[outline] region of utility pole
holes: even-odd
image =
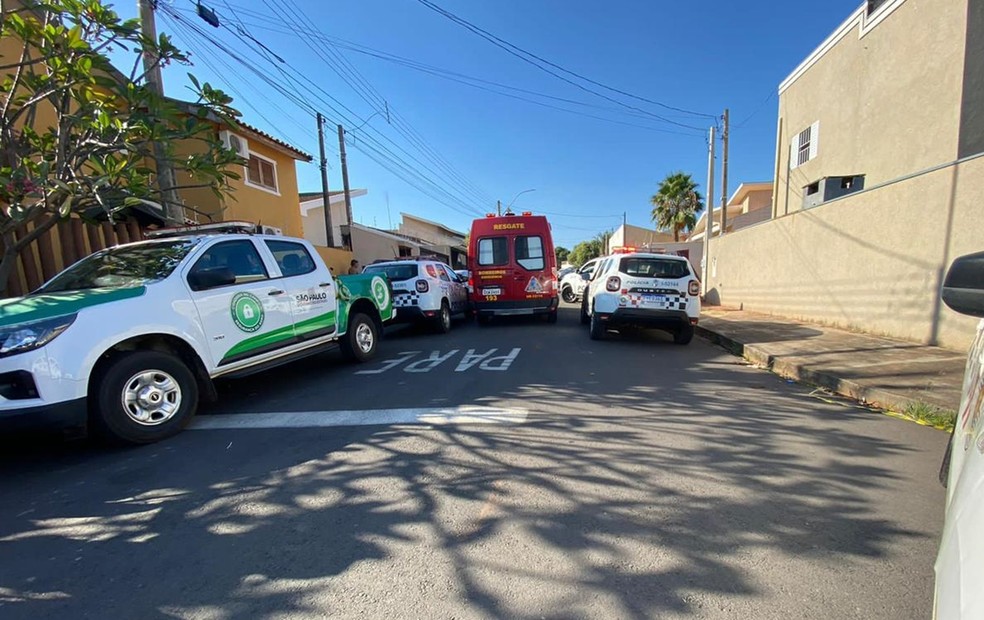
[[[501,208],[501,200],[500,200],[498,201],[497,202],[497,216],[501,216],[502,215]]]
[[[729,110],[725,108],[723,119],[723,132],[722,137],[723,143],[722,166],[722,189],[721,202],[722,208],[720,237],[725,234],[727,226],[728,177],[729,132]]]
[[[329,248],[334,247],[332,223],[330,209],[330,196],[328,184],[327,165],[325,150],[323,127],[324,123],[324,118],[319,111],[316,116],[318,128],[318,133],[320,153],[320,167],[322,186],[322,191],[324,210],[324,217],[326,229],[326,243]]]
[[[347,221],[351,226],[352,220],[351,198],[348,175],[346,154],[344,136],[344,130],[342,125],[338,124],[337,128],[338,132],[340,156],[342,178],[343,182],[344,197],[346,208]]]
[[[157,174],[157,181],[163,203],[166,221],[171,224],[185,225],[184,209],[176,190],[177,185],[175,172],[168,159],[163,145],[159,142],[155,142],[153,148]],[[145,49],[142,58],[146,75],[145,79],[150,90],[160,97],[164,96],[159,58],[153,53]],[[142,34],[151,41],[158,41],[155,16],[157,0],[138,0]]]
[[[710,274],[710,242],[713,226],[714,182],[715,184],[714,171],[715,139],[715,127],[711,127],[708,145],[708,170],[707,193],[708,217],[707,215],[706,222],[703,251],[704,256],[702,274],[702,285],[704,297],[707,294]]]

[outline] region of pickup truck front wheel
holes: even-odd
[[[363,313],[356,313],[350,317],[348,330],[341,340],[340,345],[343,356],[351,360],[362,362],[372,359],[376,354],[379,339],[376,325],[370,317]]]
[[[177,434],[186,426],[196,412],[198,404],[198,384],[191,370],[179,359],[171,354],[155,351],[135,351],[123,354],[110,362],[103,372],[92,404],[91,419],[94,431],[103,438],[118,443],[145,444],[155,442]]]

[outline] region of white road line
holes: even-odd
[[[430,425],[491,424],[521,424],[527,419],[528,411],[524,409],[503,408],[480,406],[461,406],[461,407],[331,411],[275,412],[209,415],[196,417],[188,428],[193,430],[284,428],[303,428],[375,425],[415,424]]]

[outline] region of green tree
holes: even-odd
[[[675,241],[679,241],[681,230],[692,230],[697,221],[697,217],[704,208],[703,198],[697,190],[697,185],[690,175],[682,172],[668,174],[659,185],[657,191],[650,199],[652,206],[652,219],[658,230],[673,230]]]
[[[570,250],[562,246],[556,246],[555,251],[556,261],[558,266],[562,264],[567,261],[570,253]]]
[[[231,106],[231,97],[191,77],[193,95],[187,103],[161,97],[149,88],[140,55],[146,51],[160,64],[189,64],[187,56],[173,46],[166,34],[153,41],[143,36],[137,20],[124,21],[100,0],[23,1],[20,7],[0,2],[0,38],[18,40],[19,54],[0,59],[0,235],[3,251],[0,263],[0,291],[5,288],[19,252],[64,219],[100,211],[111,217],[123,208],[147,201],[163,204],[162,191],[151,163],[154,143],[163,145],[164,159],[184,173],[180,177],[191,180],[174,188],[210,188],[220,196],[227,192],[227,179],[239,177],[228,164],[244,162],[232,150],[224,148],[217,138],[214,123],[221,122],[234,126],[238,113]],[[106,56],[111,49],[134,53],[135,62],[129,74],[120,73]],[[174,146],[182,143],[195,153],[181,157],[175,153]]]

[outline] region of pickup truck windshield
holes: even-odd
[[[123,288],[137,286],[168,277],[197,243],[195,239],[181,239],[118,247],[94,253],[60,274],[36,291],[35,294],[54,293],[96,288]]]

